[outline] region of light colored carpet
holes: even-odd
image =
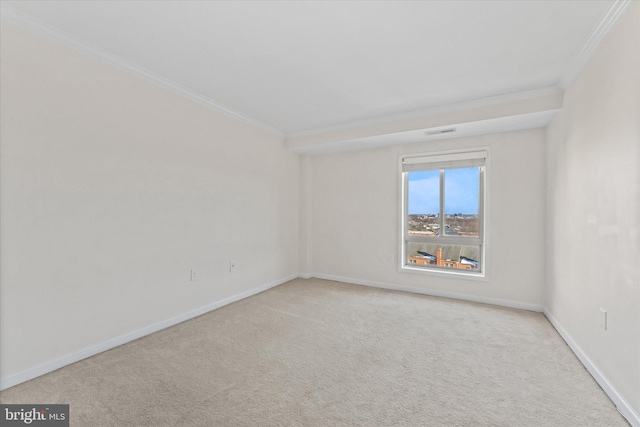
[[[77,363],[0,393],[2,403],[70,403],[71,426],[392,426],[629,426],[542,314],[313,279],[297,280]]]

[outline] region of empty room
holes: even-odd
[[[34,1],[0,0],[0,425],[10,426],[640,426],[640,1]]]

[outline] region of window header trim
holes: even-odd
[[[434,155],[406,156],[402,158],[402,172],[408,172],[426,170],[433,170],[472,167],[479,167],[484,166],[487,156],[487,151],[472,151],[447,154]]]

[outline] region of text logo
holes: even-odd
[[[49,405],[43,404],[0,404],[0,421],[2,426],[19,426],[58,427],[69,427],[69,404],[53,404]]]

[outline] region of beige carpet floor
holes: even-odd
[[[2,403],[70,403],[71,426],[560,426],[629,426],[622,416],[542,314],[313,279],[297,280],[74,364],[0,393]]]

